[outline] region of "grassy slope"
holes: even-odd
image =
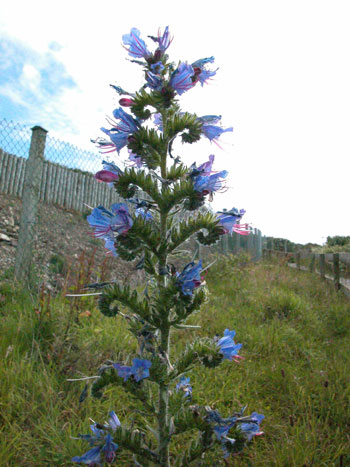
[[[267,416],[263,423],[264,436],[254,440],[244,454],[230,459],[228,464],[242,466],[350,466],[350,387],[349,382],[350,302],[316,277],[275,264],[263,264],[243,267],[232,258],[214,266],[206,278],[212,297],[201,313],[191,319],[201,323],[203,335],[221,334],[226,327],[237,330],[236,341],[243,343],[242,355],[246,358],[239,365],[227,362],[215,370],[197,369],[191,376],[195,403],[214,405],[224,416],[246,404],[248,413],[254,410]],[[88,432],[89,417],[104,421],[109,409],[114,409],[122,421],[142,420],[127,396],[118,389],[108,389],[103,400],[88,399],[81,405],[77,402],[84,383],[67,382],[66,378],[96,374],[96,368],[107,359],[123,360],[136,346],[119,317],[116,322],[102,316],[95,310],[93,300],[82,302],[79,312],[89,310],[92,316],[81,316],[78,324],[73,322],[67,333],[68,339],[62,344],[69,314],[68,305],[57,300],[38,315],[30,297],[13,291],[8,285],[1,285],[2,326],[0,382],[1,386],[0,427],[0,466],[68,466],[72,456],[84,452],[87,446],[69,437]],[[179,351],[193,331],[182,331],[173,341]],[[210,455],[202,465],[224,465],[220,450],[214,455]],[[133,465],[126,453],[120,458],[118,465]],[[181,443],[174,442],[174,447],[182,449]]]

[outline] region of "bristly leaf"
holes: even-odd
[[[156,202],[158,205],[161,200],[161,195],[158,188],[158,183],[156,178],[150,174],[145,174],[144,172],[138,171],[133,168],[129,169],[128,167],[124,172],[114,184],[115,188],[119,195],[125,199],[132,198],[137,190],[137,187],[149,195],[152,201]]]
[[[136,289],[132,292],[129,286],[123,286],[116,284],[112,287],[106,288],[99,299],[99,303],[100,311],[107,316],[115,316],[118,310],[116,306],[111,307],[116,301],[127,307],[135,314],[141,318],[152,324],[151,312],[147,301],[139,299]]]
[[[155,169],[160,166],[161,160],[161,156],[167,149],[167,144],[161,135],[158,134],[156,130],[144,128],[142,127],[129,138],[128,147],[131,151],[141,157],[142,161],[146,164],[149,169]]]
[[[222,228],[218,226],[218,221],[215,215],[209,212],[205,213],[200,213],[194,218],[189,218],[188,220],[182,221],[175,227],[171,231],[170,237],[172,242],[169,246],[168,252],[171,252],[192,236],[194,234],[198,232],[197,237],[201,244],[209,245],[217,241],[222,233]],[[207,231],[206,236],[201,231],[203,229]]]
[[[151,111],[145,107],[152,106],[157,110],[156,100],[153,97],[152,93],[149,94],[143,89],[137,93],[133,99],[133,105],[131,106],[131,110],[138,119],[145,120],[151,117]]]
[[[184,113],[176,113],[173,117],[168,119],[167,126],[167,135],[172,139],[177,135],[181,134],[182,142],[193,143],[199,140],[201,136],[202,130],[202,123],[198,121],[196,115],[186,112]]]

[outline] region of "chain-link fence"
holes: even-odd
[[[12,267],[18,279],[25,280],[33,276],[33,267],[42,275],[45,270],[46,275],[43,280],[49,281],[49,273],[64,275],[78,267],[73,265],[74,260],[80,261],[82,255],[91,262],[106,264],[105,253],[102,242],[90,236],[88,224],[85,219],[91,207],[102,205],[108,207],[121,199],[107,184],[98,182],[93,176],[101,167],[102,157],[99,153],[80,149],[68,143],[49,136],[42,127],[29,128],[3,119],[0,124],[0,269],[5,270]],[[238,235],[224,236],[220,242],[211,248],[211,252],[232,253],[243,249],[248,251],[257,259],[261,254],[261,232],[255,229],[248,238]],[[187,245],[192,253],[204,257],[208,249],[191,240]],[[118,264],[120,276],[124,278],[126,271]]]

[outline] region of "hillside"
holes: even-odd
[[[91,230],[86,220],[87,210],[85,215],[51,205],[42,204],[39,209],[37,235],[33,242],[33,263],[35,267],[35,273],[39,284],[45,283],[45,287],[52,292],[56,292],[61,289],[69,273],[71,284],[73,281],[81,261],[94,263],[92,281],[100,275],[107,274],[109,279],[130,280],[135,274],[134,268],[118,259],[107,256],[103,241],[97,239],[91,236]],[[6,195],[0,194],[0,271],[10,273],[14,266],[18,236],[21,209],[22,203],[20,199]],[[111,276],[108,271],[113,271]]]

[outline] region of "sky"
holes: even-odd
[[[203,87],[197,85],[180,98],[181,109],[201,115],[222,115],[222,126],[235,128],[232,133],[225,133],[220,141],[221,149],[205,140],[193,145],[178,147],[178,153],[187,164],[205,162],[210,154],[215,154],[215,170],[229,170],[226,192],[215,195],[212,207],[216,210],[235,207],[246,209],[245,221],[260,229],[263,235],[286,238],[297,243],[324,243],[327,236],[350,235],[349,194],[350,164],[350,64],[349,57],[350,35],[350,3],[346,0],[237,0],[210,2],[206,0],[179,0],[175,2],[134,0],[130,2],[104,0],[96,1],[8,1],[0,0],[0,118],[28,125],[41,125],[53,136],[88,150],[95,150],[89,139],[102,135],[99,128],[106,125],[106,118],[118,105],[119,97],[108,84],[115,84],[134,93],[144,84],[142,67],[130,62],[120,38],[136,26],[144,39],[169,25],[173,41],[168,51],[171,60],[192,62],[201,58],[215,56],[215,67],[219,68],[215,78]]]

